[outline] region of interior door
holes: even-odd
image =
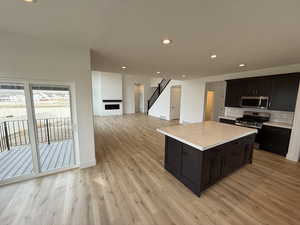
[[[45,172],[65,168],[69,168],[75,166],[75,159],[73,137],[73,126],[71,108],[71,93],[69,87],[50,85],[32,85],[31,88],[34,110],[34,120],[36,135],[39,167],[41,172]]]
[[[170,109],[170,119],[179,119],[180,117],[180,113],[181,95],[181,87],[179,86],[174,86],[172,87],[171,88],[171,92]]]

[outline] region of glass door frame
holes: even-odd
[[[37,170],[39,174],[48,173],[54,171],[65,169],[69,169],[69,167],[67,168],[60,168],[49,171],[42,171],[40,163],[40,155],[39,146],[37,125],[37,121],[35,109],[35,105],[33,97],[34,96],[33,91],[33,87],[37,86],[48,87],[56,87],[67,88],[69,93],[70,114],[71,124],[72,136],[71,140],[73,145],[72,153],[74,157],[75,163],[76,166],[77,164],[77,160],[75,147],[74,130],[73,112],[72,97],[72,90],[70,85],[55,84],[51,83],[39,82],[29,83],[30,98],[31,102],[32,109],[31,107],[33,117],[33,121],[35,137],[35,152],[36,156],[33,157],[36,159],[33,161],[37,160],[37,162],[34,162],[37,167]]]
[[[31,146],[32,161],[33,167],[33,173],[31,174],[21,175],[17,177],[7,179],[0,182],[0,187],[5,185],[30,179],[65,171],[79,167],[79,153],[77,148],[78,144],[75,138],[75,133],[76,133],[75,129],[73,105],[73,92],[75,91],[73,85],[69,83],[40,81],[33,80],[15,79],[4,78],[0,78],[0,83],[8,83],[24,85],[24,90],[26,106],[26,110],[29,130],[28,128],[29,139]],[[69,89],[69,93],[70,95],[69,99],[70,103],[70,113],[72,128],[73,153],[74,155],[75,165],[67,168],[62,168],[44,172],[41,172],[38,148],[38,141],[37,126],[35,117],[32,87],[36,85],[45,86],[52,86],[65,87]]]

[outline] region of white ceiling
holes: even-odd
[[[285,65],[300,63],[300,0],[229,0],[225,1],[215,0],[76,0],[37,0],[36,4],[25,3],[21,0],[1,0],[0,11],[0,31],[21,33],[38,37],[57,40],[63,42],[87,46],[92,49],[92,68],[104,71],[119,72],[124,64],[128,67],[127,72],[133,74],[143,74],[154,75],[156,71],[161,71],[164,76],[180,77],[184,73],[189,77],[213,75]],[[159,42],[166,37],[172,39],[174,44],[165,47]],[[245,63],[248,67],[238,68],[238,63]],[[217,54],[217,58],[213,60],[209,59],[212,53]]]

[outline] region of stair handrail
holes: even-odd
[[[166,79],[163,78],[156,89],[153,93],[151,97],[148,100],[148,112],[149,110],[155,102],[166,87],[171,80],[171,79],[166,80]],[[155,95],[156,95],[157,91],[158,91],[157,97],[156,98],[153,102],[151,106],[150,107],[150,102]],[[162,85],[165,81],[166,82],[164,86]]]

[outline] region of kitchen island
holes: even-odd
[[[157,131],[165,135],[165,168],[199,197],[201,192],[221,179],[240,168],[244,165],[252,162],[253,146],[257,130],[253,129],[226,124],[212,121],[205,121],[205,122],[173,126],[157,129]]]

